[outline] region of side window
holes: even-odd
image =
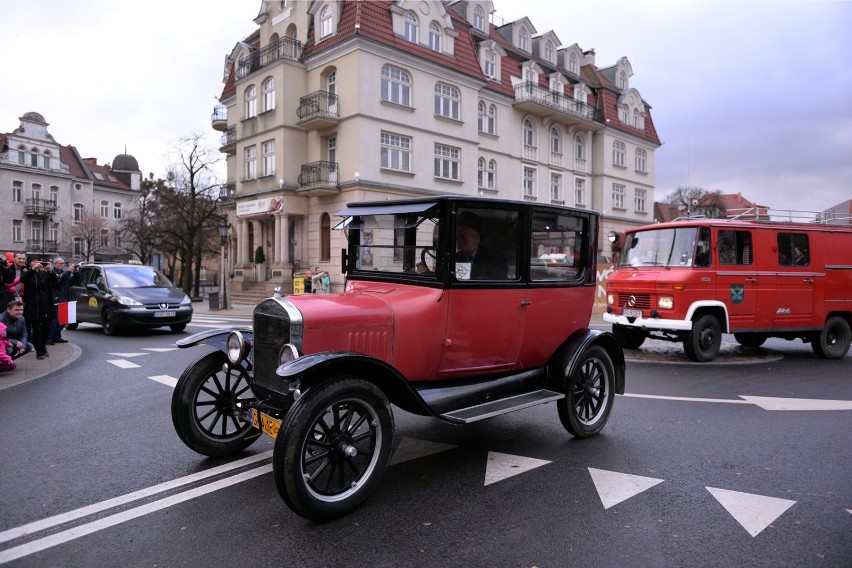
[[[720,230],[718,234],[718,243],[719,263],[722,265],[751,265],[753,261],[751,232],[747,231]]]
[[[517,210],[501,209],[481,209],[459,208],[456,217],[455,244],[455,275],[457,280],[517,280],[517,274],[519,214]]]
[[[694,267],[711,267],[711,241],[709,228],[705,227],[700,227],[696,250]]]
[[[780,266],[810,266],[810,261],[809,241],[807,234],[791,233],[778,233],[777,238],[778,260]]]
[[[530,277],[532,281],[576,281],[582,272],[583,263],[582,252],[589,248],[583,244],[584,235],[588,235],[585,218],[547,211],[535,211],[532,218]]]
[[[93,278],[94,268],[88,267],[84,267],[80,269],[79,285],[84,287],[93,282]]]

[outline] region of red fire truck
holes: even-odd
[[[727,219],[687,219],[642,227],[609,237],[618,256],[617,268],[607,279],[607,311],[603,319],[613,324],[613,333],[624,348],[638,349],[647,337],[682,342],[687,356],[698,363],[712,360],[719,354],[722,332],[732,333],[737,342],[748,347],[759,347],[770,337],[808,341],[819,357],[833,359],[844,357],[850,348],[852,317],[852,227],[807,222],[794,212],[786,212],[784,222],[775,213],[762,208]]]

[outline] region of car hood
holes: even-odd
[[[175,288],[153,287],[139,287],[137,288],[112,288],[111,292],[115,295],[120,295],[132,298],[140,302],[148,304],[161,303],[179,303],[185,298],[185,293],[180,289]]]

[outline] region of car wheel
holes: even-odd
[[[187,325],[187,324],[183,323],[181,324],[173,324],[169,326],[171,331],[174,332],[180,332],[184,331]]]
[[[646,332],[642,330],[617,324],[613,324],[612,331],[618,342],[624,349],[638,349],[644,342],[647,336]]]
[[[371,383],[352,377],[341,377],[308,390],[288,411],[276,440],[273,455],[273,467],[276,486],[285,503],[297,514],[314,521],[327,521],[347,515],[361,505],[372,492],[385,471],[392,452],[394,422],[389,402],[381,390]]]
[[[764,336],[754,333],[733,333],[735,339],[741,346],[752,348],[757,348],[763,345],[767,338]]]
[[[253,428],[250,422],[242,418],[237,412],[238,405],[244,408],[255,399],[250,387],[247,374],[242,368],[223,370],[223,366],[227,361],[225,354],[219,351],[204,355],[193,362],[183,373],[176,384],[172,399],[171,410],[173,424],[179,437],[188,447],[201,454],[213,457],[225,456],[240,452],[249,446],[261,435],[261,431]]]
[[[558,414],[563,426],[575,437],[586,438],[597,434],[606,424],[611,411],[614,398],[615,374],[613,363],[607,351],[599,346],[593,346],[585,350],[566,383],[566,397],[557,401]]]
[[[116,326],[114,320],[111,310],[105,309],[102,314],[102,327],[104,334],[108,336],[112,336],[116,335],[118,331]]]
[[[692,360],[698,362],[705,362],[713,360],[718,354],[721,346],[721,328],[719,322],[713,315],[706,314],[698,318],[694,323],[692,330],[686,334],[683,340],[684,349],[688,357]]]
[[[70,323],[65,325],[65,329],[73,331],[77,329],[78,327],[78,323]]]
[[[852,334],[849,323],[840,316],[829,317],[821,331],[811,341],[812,349],[819,357],[827,359],[838,359],[844,357],[850,348],[850,341],[852,341]]]

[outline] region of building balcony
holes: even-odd
[[[232,155],[236,153],[236,144],[237,140],[236,131],[236,126],[227,127],[220,138],[220,152]]]
[[[38,216],[47,216],[55,214],[58,209],[57,201],[37,198],[31,198],[26,200],[24,208],[24,214]]]
[[[221,205],[230,204],[234,202],[236,191],[236,183],[232,182],[221,185],[218,200]]]
[[[312,196],[321,195],[326,195],[339,193],[338,182],[338,166],[337,162],[318,161],[310,163],[301,166],[301,172],[298,177],[299,189],[299,194]]]
[[[590,127],[597,129],[603,127],[602,113],[597,109],[585,103],[575,100],[560,93],[531,82],[525,82],[515,86],[515,96],[514,107],[538,116],[553,117],[554,112],[558,113],[558,120],[564,124]]]
[[[284,37],[257,50],[252,52],[247,56],[242,57],[238,62],[236,77],[240,79],[281,59],[297,60],[301,57],[302,43],[292,38]]]
[[[300,98],[300,103],[297,112],[299,118],[298,125],[309,129],[320,130],[335,125],[340,122],[339,113],[339,100],[336,94],[331,93],[324,91],[318,91]]]
[[[44,254],[49,253],[56,254],[58,251],[58,245],[57,241],[53,240],[29,239],[26,243],[27,252],[35,252]],[[48,259],[42,259],[43,261]]]
[[[216,105],[211,116],[212,129],[219,131],[223,131],[227,129],[227,108],[222,105]]]

